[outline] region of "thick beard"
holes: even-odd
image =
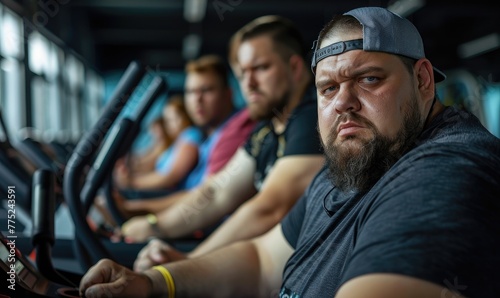
[[[340,116],[333,128],[336,128],[338,123],[346,118],[352,119],[358,123],[362,123],[371,128],[374,134],[374,138],[365,142],[360,146],[355,148],[351,147],[346,147],[341,144],[336,146],[333,143],[337,135],[336,130],[332,130],[328,138],[328,143],[323,145],[330,174],[330,178],[336,187],[343,191],[356,191],[363,193],[369,191],[378,180],[412,147],[424,124],[421,116],[418,111],[417,98],[412,95],[412,99],[408,106],[405,116],[403,126],[396,136],[393,139],[382,136],[372,123],[356,114],[347,114]]]

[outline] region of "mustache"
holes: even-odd
[[[328,135],[328,143],[330,143],[337,138],[338,132],[338,127],[342,124],[340,123],[345,123],[349,121],[354,122],[372,129],[375,133],[378,133],[378,131],[374,124],[366,118],[358,114],[350,112],[346,113],[344,113],[338,116],[333,125],[333,126]]]
[[[250,89],[246,91],[246,94],[249,95],[255,94],[262,95],[264,94],[261,90],[257,89]]]
[[[259,94],[263,94],[263,92],[259,87],[261,86],[246,86],[248,87],[244,89],[246,89],[246,93],[250,94],[255,93]]]

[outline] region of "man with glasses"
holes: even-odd
[[[246,109],[235,111],[232,100],[232,91],[229,85],[228,70],[224,62],[218,55],[205,55],[187,63],[185,68],[186,74],[184,98],[185,107],[189,116],[198,129],[201,136],[201,142],[196,141],[197,145],[198,155],[195,166],[183,181],[183,189],[175,191],[167,191],[171,195],[161,198],[161,191],[152,192],[146,197],[150,199],[119,200],[118,204],[124,215],[131,216],[141,214],[154,213],[173,203],[187,191],[194,188],[204,181],[207,177],[219,170],[234,154],[239,146],[246,140],[256,123],[251,117]],[[182,151],[179,154],[181,161],[183,154],[190,154]],[[217,149],[224,145],[224,150]]]

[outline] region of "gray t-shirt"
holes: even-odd
[[[327,169],[323,169],[316,177],[305,194],[282,222],[284,235],[295,251],[285,267],[280,297],[333,297],[341,285],[352,278],[371,273],[397,273],[422,279],[448,288],[469,297],[498,297],[500,293],[500,206],[500,140],[489,133],[473,115],[453,108],[448,108],[440,114],[422,134],[415,148],[403,156],[366,194],[339,192],[328,178]],[[324,206],[333,213],[331,217],[325,211]]]

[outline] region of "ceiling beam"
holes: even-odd
[[[71,5],[75,6],[91,8],[103,8],[136,9],[168,10],[177,9],[183,9],[183,1],[163,0],[122,0],[118,1],[114,0],[72,0]]]
[[[94,32],[94,39],[96,44],[121,45],[136,45],[159,44],[170,44],[173,42],[181,40],[186,34],[186,30],[170,30],[138,29],[126,29],[109,28],[105,29],[99,29]]]

